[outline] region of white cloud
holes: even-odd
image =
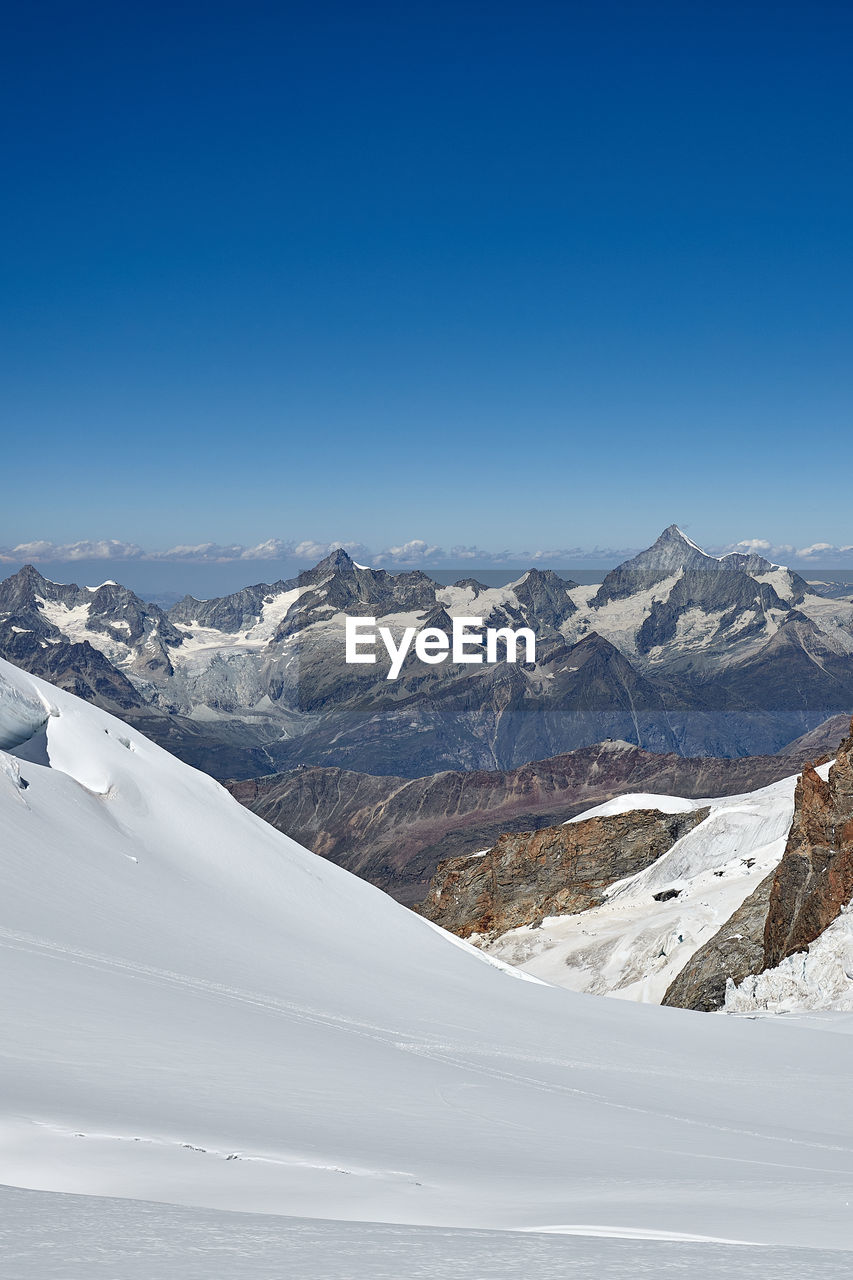
[[[400,545],[389,547],[374,557],[376,563],[387,560],[397,563],[422,563],[426,561],[445,560],[447,555],[440,546],[428,543],[420,539],[414,539]]]
[[[804,548],[799,549],[795,553],[798,558],[812,558],[828,552],[836,553],[839,549],[826,542],[818,542]]]
[[[790,564],[817,564],[826,567],[844,567],[851,562],[852,545],[837,545],[827,541],[820,541],[801,547],[788,543],[775,543],[765,538],[750,538],[731,543],[724,547],[709,549],[715,554],[720,555],[734,552],[757,553],[777,563]]]
[[[572,547],[487,550],[475,545],[453,544],[450,548],[416,537],[376,551],[355,540],[289,540],[271,538],[252,544],[221,544],[210,541],[174,545],[166,549],[145,549],[137,544],[116,539],[96,539],[62,543],[45,540],[35,540],[0,549],[0,563],[10,564],[88,561],[127,561],[228,563],[262,561],[293,561],[297,565],[312,565],[342,547],[359,563],[392,568],[411,566],[458,567],[480,565],[484,567],[548,565],[560,568],[613,566],[636,554],[638,547]],[[757,553],[778,563],[845,567],[853,564],[853,544],[836,545],[823,540],[801,547],[776,543],[765,537],[745,538],[723,547],[708,548],[716,556],[732,552]]]
[[[137,559],[146,555],[143,549],[135,544],[108,539],[59,544],[42,540],[20,544],[2,554],[4,559],[27,560],[63,560],[67,561],[88,560]]]
[[[753,553],[757,553],[761,554],[773,550],[772,543],[766,539],[753,538],[755,539],[744,539],[730,546],[730,551],[734,552]]]

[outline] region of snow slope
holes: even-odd
[[[571,822],[638,809],[680,812],[710,807],[709,816],[679,840],[650,867],[609,887],[602,905],[578,914],[547,918],[538,928],[523,927],[507,932],[484,948],[488,954],[546,981],[577,991],[659,1004],[668,987],[694,953],[710,939],[782,857],[793,813],[796,776],[751,793],[709,800],[692,800],[656,794],[632,794],[618,797],[574,817]],[[677,895],[657,900],[655,894]],[[825,777],[828,763],[818,770]]]
[[[213,781],[185,766],[112,717],[0,662],[0,719],[21,703],[51,712],[18,758],[0,755],[0,937],[3,1040],[0,1061],[0,1181],[16,1187],[357,1223],[380,1222],[489,1231],[543,1230],[658,1240],[735,1241],[813,1248],[853,1249],[853,1118],[844,1035],[600,1000],[520,978],[274,831],[239,805]]]

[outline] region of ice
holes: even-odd
[[[804,1011],[830,1011],[853,1012],[853,916],[846,913],[838,917],[809,947],[786,958],[776,967],[746,978],[737,986],[730,982],[726,996],[726,1011],[732,1013],[796,1013]]]

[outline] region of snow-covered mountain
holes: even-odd
[[[209,602],[187,597],[165,613],[112,583],[89,589],[50,584],[29,567],[0,585],[0,654],[54,680],[96,659],[114,674],[111,711],[134,697],[168,716],[182,716],[234,745],[229,774],[242,777],[304,763],[334,765],[366,772],[417,776],[448,768],[508,768],[611,738],[625,739],[653,751],[723,755],[770,754],[831,716],[853,710],[853,601],[820,596],[797,574],[754,555],[709,556],[672,525],[651,548],[609,573],[600,586],[579,586],[534,568],[506,587],[487,588],[470,578],[444,588],[421,572],[395,574],[358,566],[340,549],[293,581],[261,584]],[[343,618],[356,614],[375,616],[398,637],[407,626],[450,626],[453,618],[479,616],[487,626],[530,627],[538,638],[536,664],[467,666],[405,662],[399,680],[387,681],[388,659],[367,667],[344,663]],[[266,766],[259,770],[256,757],[239,759],[244,728],[266,753]],[[190,742],[184,756],[202,764],[197,743]]]
[[[584,996],[526,979],[436,929],[361,881],[307,852],[244,809],[211,779],[185,766],[112,716],[0,661],[0,809],[3,1054],[0,1060],[0,1182],[15,1187],[299,1216],[316,1220],[315,1258],[342,1237],[344,1223],[397,1223],[400,1257],[412,1256],[414,1224],[483,1231],[482,1250],[510,1249],[512,1231],[644,1237],[661,1245],[655,1274],[667,1274],[664,1242],[691,1237],[694,1272],[716,1276],[724,1240],[783,1247],[762,1254],[762,1274],[782,1276],[828,1260],[817,1249],[853,1249],[848,1204],[853,1194],[853,1124],[846,1039],[830,1030],[717,1018]],[[41,1202],[17,1198],[17,1212],[41,1214],[44,1245],[65,1212],[56,1198]],[[636,1256],[601,1254],[596,1274],[636,1275]],[[97,1221],[97,1201],[80,1201],[81,1221]],[[306,1270],[307,1275],[364,1274],[356,1261],[348,1271]],[[105,1201],[102,1213],[118,1224],[123,1214]],[[135,1232],[140,1220],[130,1205],[125,1216]],[[724,1255],[738,1270],[743,1251]]]

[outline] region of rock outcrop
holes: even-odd
[[[776,967],[788,956],[803,951],[829,927],[853,897],[853,722],[848,737],[840,744],[826,782],[811,763],[806,763],[796,786],[794,815],[782,860],[727,922],[694,956],[671,984],[664,997],[664,1004],[710,1012],[724,1006],[728,979],[738,985],[746,978]]]
[[[695,799],[737,794],[764,786],[796,772],[804,759],[814,757],[814,742],[806,752],[791,743],[791,756],[724,758],[689,758],[649,752],[623,741],[610,741],[525,765],[515,770],[446,771],[415,779],[312,766],[226,784],[238,800],[273,825],[321,855],[372,882],[408,906],[424,897],[439,862],[492,847],[502,834],[557,825],[617,795],[632,792],[661,793]],[[834,747],[840,735],[836,730],[831,740]]]
[[[853,897],[853,726],[851,722],[851,734],[842,742],[825,783],[811,765],[806,765],[797,785],[794,816],[784,855],[773,877],[764,936],[763,969],[774,967],[792,953],[803,950],[831,924]]]
[[[647,809],[591,818],[533,832],[504,834],[490,851],[440,863],[425,901],[417,908],[422,915],[462,937],[475,934],[496,936],[521,925],[535,924],[548,916],[578,913],[600,903],[608,886],[651,865],[679,839],[708,815],[708,808],[673,814]]]
[[[724,1005],[728,978],[738,983],[761,967],[764,953],[764,933],[774,872],[770,872],[713,937],[697,950],[668,988],[661,1004],[711,1013]]]

